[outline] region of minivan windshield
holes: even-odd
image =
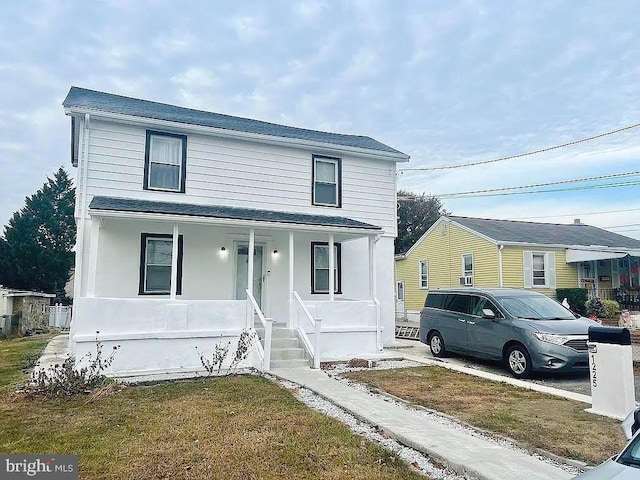
[[[572,313],[555,301],[550,298],[543,295],[518,295],[520,296],[500,297],[500,302],[503,306],[512,316],[535,320],[576,320]]]

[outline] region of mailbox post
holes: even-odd
[[[623,420],[635,407],[635,395],[632,351],[630,333],[627,328],[590,326],[588,336],[588,345],[592,403],[592,408],[586,411]]]

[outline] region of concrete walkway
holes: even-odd
[[[410,409],[353,388],[342,382],[331,378],[322,371],[308,368],[272,370],[271,374],[309,389],[344,409],[364,422],[377,426],[388,435],[401,443],[441,461],[459,473],[484,480],[558,480],[571,479],[572,475],[552,465],[527,454],[497,444],[479,436],[443,425]]]
[[[40,370],[47,370],[55,365],[61,365],[67,357],[69,334],[63,334],[55,337],[48,343],[37,363],[37,365],[34,369],[34,373]]]

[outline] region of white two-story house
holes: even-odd
[[[78,359],[95,348],[96,330],[105,349],[121,344],[110,372],[121,376],[166,376],[203,370],[196,349],[209,353],[217,341],[234,345],[243,329],[259,326],[261,340],[244,366],[272,369],[271,350],[278,345],[281,360],[287,358],[285,337],[297,338],[308,359],[298,363],[318,366],[320,360],[375,354],[394,341],[394,239],[396,235],[396,162],[406,162],[409,156],[368,137],[321,132],[191,109],[72,87],[63,103],[66,114],[71,117],[71,157],[78,170],[75,217],[77,222],[74,313],[70,333],[70,351]]]

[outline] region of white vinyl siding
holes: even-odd
[[[523,251],[524,288],[541,288],[556,289],[556,277],[555,256],[555,252],[543,252]]]
[[[187,148],[187,191],[178,198],[180,203],[209,204],[310,214],[318,214],[318,207],[312,204],[312,158],[314,150],[295,147],[286,147],[189,133]],[[145,128],[91,119],[90,135],[87,202],[95,195],[159,201],[178,201],[174,195],[163,191],[143,190],[145,146]],[[382,227],[386,236],[395,236],[397,230],[396,217],[396,201],[395,162],[365,158],[341,154],[342,199],[340,215]]]
[[[419,270],[419,278],[418,282],[419,288],[424,289],[428,289],[428,264],[427,260],[420,260],[418,268]]]

